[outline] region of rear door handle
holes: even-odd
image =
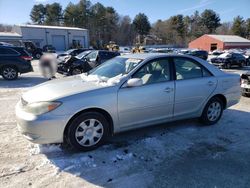
[[[168,87],[164,89],[164,92],[170,93],[171,92],[175,89]]]

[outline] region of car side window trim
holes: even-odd
[[[204,66],[195,60],[191,58],[187,57],[181,57],[177,56],[179,57],[172,57],[172,63],[171,63],[173,67],[172,70],[173,68],[173,77],[175,81],[187,80],[196,79],[205,78],[209,76],[204,76],[204,71],[207,71],[211,76],[209,77],[214,77],[214,75]],[[176,71],[175,61],[174,60],[175,58],[180,59],[186,59],[194,63],[200,67],[202,72],[202,77],[193,78],[189,78],[185,79],[177,80]]]

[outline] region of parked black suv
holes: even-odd
[[[4,79],[9,80],[14,80],[18,78],[18,74],[20,73],[20,74],[29,72],[33,71],[31,64],[32,57],[29,54],[23,47],[1,46],[0,46],[0,74]]]
[[[25,48],[34,58],[39,59],[41,59],[39,58],[43,55],[43,51],[42,49],[37,47],[32,41],[24,41],[22,42]]]
[[[119,56],[120,54],[119,52],[115,52],[103,50],[95,50],[91,52],[86,56],[82,59],[79,59],[75,58],[70,60],[71,61],[66,61],[58,64],[58,73],[64,74],[67,75],[73,75],[80,74],[86,72],[87,72],[101,64],[106,61],[116,56]]]
[[[240,67],[242,67],[246,65],[246,59],[242,54],[236,53],[226,53],[222,54],[217,57],[211,59],[212,64],[213,64],[222,68],[228,68],[228,69],[232,67],[232,65],[236,65]]]
[[[52,53],[56,53],[56,50],[54,46],[50,45],[47,45],[43,46],[43,52]]]
[[[207,60],[208,56],[208,52],[204,50],[193,50],[195,51],[190,51],[185,54],[188,55],[189,55],[201,58],[202,59]]]

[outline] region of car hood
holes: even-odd
[[[58,99],[64,97],[79,93],[85,92],[102,88],[110,86],[111,85],[105,84],[101,84],[95,81],[84,81],[80,75],[76,75],[78,76],[64,77],[66,78],[52,80],[34,87],[30,90],[23,94],[22,99],[29,103],[44,101],[53,101]]]

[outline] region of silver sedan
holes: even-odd
[[[199,118],[206,125],[211,125],[216,123],[221,117],[224,109],[238,103],[240,96],[240,79],[238,75],[225,73],[203,60],[194,57],[182,55],[144,54],[132,54],[123,56],[116,57],[104,63],[87,74],[82,74],[51,81],[44,83],[33,88],[24,94],[16,106],[17,125],[20,131],[26,138],[32,142],[41,144],[66,142],[76,149],[85,151],[94,149],[99,146],[109,137],[116,133],[155,124],[189,118]]]

